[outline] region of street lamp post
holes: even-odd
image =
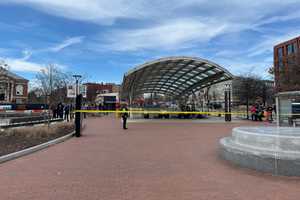
[[[224,94],[225,98],[225,121],[231,121],[231,84],[225,84],[225,89],[224,93],[226,94]]]
[[[79,75],[73,75],[74,79],[75,77],[76,83],[76,87],[75,91],[76,97],[76,105],[75,109],[78,110],[82,109],[81,108],[81,97],[79,90],[79,79],[83,76]],[[75,115],[75,133],[76,137],[80,137],[81,135],[81,116],[80,112],[76,112]]]

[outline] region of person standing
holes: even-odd
[[[52,113],[52,117],[53,119],[57,118],[57,109],[55,105],[53,103],[51,106]]]
[[[127,126],[127,121],[128,115],[129,117],[127,105],[124,105],[121,110],[122,112],[122,116],[121,114],[123,123],[123,127],[124,131],[126,129],[128,129]]]
[[[257,119],[256,115],[256,111],[257,109],[255,105],[252,105],[251,109],[250,107],[251,117],[252,121],[256,121]]]
[[[57,106],[57,116],[62,119],[63,119],[63,117],[64,107],[62,103],[60,102]]]
[[[267,110],[268,114],[268,121],[271,123],[273,120],[273,107],[272,106],[268,106]]]
[[[72,121],[74,117],[74,112],[73,114],[74,108],[73,104],[70,104],[70,110],[69,108],[70,112],[70,120]]]
[[[64,114],[65,112],[64,119],[68,121],[66,122],[69,122],[69,120],[70,106],[68,105],[67,104],[64,108]]]
[[[263,110],[264,112],[262,105],[258,105],[256,113],[257,113],[257,120],[259,121],[263,121],[262,118],[264,117],[264,113]]]

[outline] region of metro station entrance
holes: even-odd
[[[129,71],[124,75],[120,93],[119,104],[121,108],[123,103],[128,107],[131,119],[157,119],[165,118],[170,119],[174,118],[181,119],[193,119],[206,118],[212,115],[217,115],[220,117],[224,117],[225,121],[231,121],[231,92],[230,87],[233,76],[229,71],[215,63],[204,59],[192,57],[185,57],[168,57],[152,61],[138,66]],[[199,100],[199,96],[204,95],[208,88],[214,85],[222,83],[223,90],[223,98],[221,108],[218,112],[212,112],[205,108],[205,103],[207,108],[211,105]],[[85,113],[116,113],[117,117],[123,114],[117,107],[115,110],[80,110],[79,106],[75,109]],[[77,131],[82,126],[77,125]],[[82,120],[77,119],[77,123]],[[77,117],[80,117],[77,112]]]
[[[174,112],[201,112],[204,114],[194,113],[184,115],[180,114],[168,114],[164,115],[157,113],[143,115],[133,113],[131,117],[159,118],[163,117],[170,118],[199,118],[204,117],[205,111],[208,111],[206,107],[211,106],[199,98],[201,95],[205,97],[208,88],[213,85],[223,83],[224,91],[223,95],[224,99],[220,104],[223,109],[222,112],[230,112],[230,99],[231,95],[230,91],[230,81],[234,77],[230,72],[217,64],[204,59],[192,57],[168,57],[145,63],[136,67],[129,71],[124,75],[121,91],[121,99],[128,103],[129,107],[134,110],[138,110]]]

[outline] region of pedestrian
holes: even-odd
[[[72,121],[74,117],[74,112],[73,114],[74,108],[73,104],[70,104],[70,120]]]
[[[55,104],[51,105],[52,115],[53,120],[54,119],[57,118],[57,109],[55,105],[53,105]]]
[[[127,126],[127,119],[129,115],[128,113],[128,109],[126,104],[122,107],[121,112],[122,110],[122,116],[121,114],[123,123],[123,129],[125,129],[123,130],[128,129]]]
[[[260,121],[264,121],[262,119],[264,116],[263,108],[260,104],[257,108],[256,114],[257,112],[257,119]]]
[[[252,105],[250,109],[251,115],[251,117],[252,121],[257,121],[256,112],[257,110],[255,105]]]
[[[63,119],[63,117],[64,107],[62,103],[60,102],[57,106],[57,116],[62,119]]]
[[[267,109],[268,115],[268,119],[270,123],[273,121],[273,107],[272,106],[268,106]]]
[[[68,120],[66,121],[69,122],[69,120],[70,106],[68,105],[67,104],[64,108],[64,112],[65,116],[64,114],[64,120]]]

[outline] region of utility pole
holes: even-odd
[[[76,95],[76,105],[75,109],[78,110],[82,109],[81,108],[82,98],[82,96],[79,91],[79,79],[83,76],[79,75],[73,75],[74,79],[75,77],[76,83],[76,87],[75,91]],[[80,137],[81,135],[81,114],[80,112],[76,112],[75,115],[75,133],[76,137]]]

